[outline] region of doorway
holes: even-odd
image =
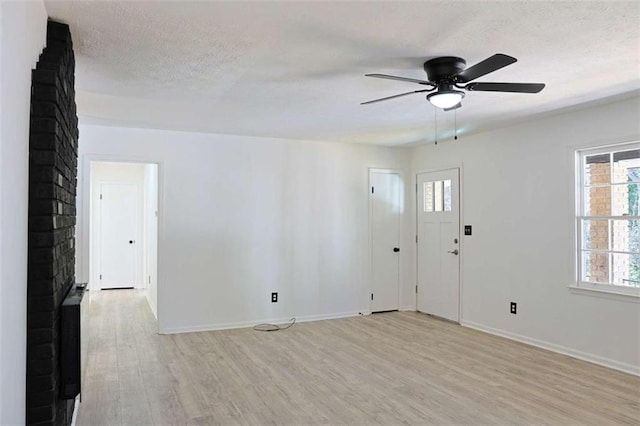
[[[132,288],[146,291],[147,298],[153,312],[157,316],[157,252],[158,168],[157,164],[92,161],[89,163],[90,199],[90,216],[89,286],[93,290]]]
[[[417,174],[417,180],[417,292],[417,310],[459,323],[460,275],[460,235],[459,168]]]
[[[372,312],[379,312],[399,310],[400,236],[400,220],[402,212],[402,192],[401,177],[398,171],[383,169],[370,169],[369,177],[370,185],[370,220],[371,242],[371,273],[372,281],[370,307]]]

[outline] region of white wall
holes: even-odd
[[[7,425],[25,423],[26,335],[27,237],[28,169],[28,150],[31,73],[45,44],[47,15],[42,1],[26,2],[0,3],[0,96],[1,100],[0,123],[1,140],[0,151],[0,375],[0,424]]]
[[[640,139],[640,103],[638,97],[546,118],[515,126],[470,136],[413,149],[412,156],[412,171],[449,167],[463,163],[463,224],[473,225],[473,236],[462,237],[462,320],[465,324],[533,343],[628,371],[640,373],[640,306],[637,302],[572,293],[567,287],[574,283],[573,250],[574,245],[573,220],[573,148],[596,143],[603,144]],[[510,315],[509,301],[518,302],[518,315]]]
[[[101,210],[100,205],[100,188],[102,183],[125,183],[134,185],[138,188],[139,204],[136,221],[138,233],[135,255],[135,288],[145,288],[144,241],[144,225],[145,221],[144,212],[145,165],[134,163],[102,162],[91,162],[91,222],[90,239],[91,243],[90,252],[89,285],[90,289],[100,289],[100,244],[101,240],[100,231]],[[132,213],[137,210],[132,206]]]
[[[265,320],[299,317],[306,319],[358,314],[369,311],[368,167],[408,169],[408,151],[389,148],[152,130],[80,125],[80,154],[83,165],[89,159],[125,159],[159,163],[158,311],[160,331],[171,332],[249,325]],[[403,295],[400,306],[412,306],[413,276],[402,276]],[[79,251],[86,252],[86,227],[81,218]],[[270,302],[271,291],[279,292],[280,300],[276,305]],[[83,217],[86,203],[79,199],[79,215]],[[406,232],[405,245],[411,244],[410,236]],[[406,252],[401,252],[407,270]]]

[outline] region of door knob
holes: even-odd
[[[393,250],[395,252],[399,252],[400,250],[400,248],[396,247],[394,247]]]
[[[449,251],[447,252],[455,255],[458,255],[459,253],[458,249],[454,249],[453,251]]]
[[[134,240],[129,240],[129,244],[133,244],[134,242]]]

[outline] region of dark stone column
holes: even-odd
[[[29,220],[27,310],[27,375],[26,424],[68,425],[71,421],[74,401],[59,399],[60,305],[75,281],[75,241],[78,131],[74,85],[75,62],[70,31],[67,25],[49,21],[47,31],[47,44],[32,75],[31,112],[29,150]]]

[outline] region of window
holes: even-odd
[[[640,169],[640,143],[635,143],[603,148],[578,151],[577,213],[576,217],[577,237],[577,283],[579,287],[599,289],[640,295],[640,218],[639,205]]]
[[[423,187],[424,191],[424,199],[423,212],[451,212],[451,180],[445,180],[443,181],[425,182]]]

